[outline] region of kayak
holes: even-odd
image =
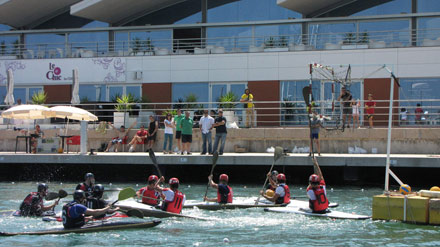
[[[134,200],[123,200],[125,201],[120,201],[116,204],[115,205],[123,210],[127,210],[134,209],[140,210],[144,215],[144,217],[166,218],[171,217],[178,217],[195,219],[202,220],[207,220],[207,219],[199,217],[191,216],[182,214],[178,214],[164,211],[153,206],[148,205],[138,202]]]
[[[257,205],[253,203],[229,203],[225,204],[214,202],[198,202],[194,203],[188,203],[183,206],[183,208],[191,208],[196,207],[200,209],[209,210],[233,209],[237,209],[256,208],[279,207],[284,207],[288,204],[257,204]]]
[[[105,231],[116,230],[132,229],[141,228],[148,228],[156,226],[162,222],[160,221],[149,221],[147,222],[109,222],[97,222],[85,225],[85,226],[78,228],[69,229],[59,228],[48,230],[39,231],[31,232],[0,232],[0,236],[6,236],[27,235],[46,235],[57,234],[80,233],[84,233]]]
[[[125,218],[129,217],[127,215],[122,213],[117,212],[113,214],[108,214],[104,217],[95,219],[96,218],[92,219],[95,221],[100,220],[106,220],[114,218]],[[62,222],[62,218],[60,214],[56,214],[58,215],[50,216],[46,216],[42,218],[43,221],[48,222],[54,221],[61,222]]]
[[[265,208],[264,211],[268,212],[289,213],[299,214],[303,215],[321,217],[325,217],[337,219],[348,219],[359,220],[363,220],[371,218],[371,216],[353,214],[337,211],[333,211],[329,210],[327,213],[323,214],[313,213],[309,208],[291,207],[287,207],[283,208]]]
[[[43,217],[50,216],[54,216],[57,214],[53,211],[45,211],[47,212],[42,212],[44,213],[40,216],[28,216],[31,217]],[[13,216],[18,217],[22,217],[21,212],[20,210],[17,210],[13,212],[12,215]]]
[[[286,206],[289,207],[304,208],[308,208],[309,206],[309,202],[307,201],[300,200],[296,200],[292,199],[290,203]],[[329,203],[329,208],[334,208],[339,206],[339,204],[337,203]]]

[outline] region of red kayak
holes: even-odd
[[[101,220],[106,220],[114,218],[125,218],[130,217],[125,214],[117,212],[113,214],[107,214],[105,217],[93,219],[94,221]],[[42,220],[48,222],[53,221],[62,222],[62,217],[58,215],[54,216],[51,216],[43,217]]]

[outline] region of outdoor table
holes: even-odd
[[[62,149],[64,152],[65,140],[66,138],[70,138],[74,136],[70,135],[61,135],[59,136],[62,140]]]
[[[26,153],[30,153],[31,151],[31,143],[30,141],[33,136],[31,135],[25,135],[21,136],[16,136],[16,140],[15,153],[17,152],[18,141],[20,138],[24,138],[26,143]]]

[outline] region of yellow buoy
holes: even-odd
[[[435,186],[431,187],[430,191],[440,191],[440,188],[438,186]]]
[[[411,192],[411,188],[410,186],[406,184],[402,184],[399,189],[399,192],[404,195],[406,195],[410,193]]]
[[[268,197],[273,197],[275,193],[273,190],[268,189],[267,191],[266,189],[265,195]]]

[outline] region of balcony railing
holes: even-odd
[[[101,121],[114,122],[128,126],[137,121],[136,127],[148,124],[150,114],[159,120],[162,127],[166,111],[175,114],[175,109],[180,108],[184,111],[189,111],[196,124],[205,110],[210,110],[211,117],[217,115],[217,110],[222,107],[225,116],[230,123],[235,122],[238,127],[246,127],[246,113],[249,109],[244,108],[244,104],[239,102],[226,103],[222,102],[201,102],[193,103],[177,102],[155,103],[133,103],[125,105],[129,109],[120,111],[125,116],[122,120],[114,114],[116,103],[102,102],[94,102],[75,106],[83,108],[98,116],[99,120],[91,124],[96,127]],[[249,123],[252,127],[308,127],[308,115],[304,101],[254,101],[253,118]],[[440,99],[416,99],[414,100],[398,100],[394,101],[392,122],[394,127],[440,127]],[[316,101],[313,111],[320,115],[323,119],[323,126],[328,129],[337,130],[342,130],[342,114],[340,102],[333,102],[328,101]],[[0,128],[4,129],[16,127],[26,128],[38,122],[43,128],[53,128],[58,125],[64,125],[66,120],[60,119],[29,121],[1,119]],[[388,107],[389,101],[383,100],[375,100],[376,104],[374,119],[374,126],[387,126],[388,120]],[[360,127],[368,127],[368,120],[366,120],[365,101],[360,101]],[[346,123],[352,126],[351,108]],[[9,106],[0,106],[4,111]],[[420,113],[416,113],[417,108],[421,109]],[[420,108],[416,104],[421,104]],[[54,106],[50,104],[46,106]]]
[[[224,37],[192,39],[154,39],[106,42],[84,42],[23,44],[17,43],[7,45],[0,43],[0,59],[31,59],[62,58],[132,56],[148,56],[202,54],[216,54],[250,52],[270,52],[324,50],[369,49],[413,47],[425,47],[440,46],[440,29],[419,29],[415,31],[405,30],[395,30],[367,32],[321,33],[314,33],[306,35],[297,34],[293,35],[240,37]]]

